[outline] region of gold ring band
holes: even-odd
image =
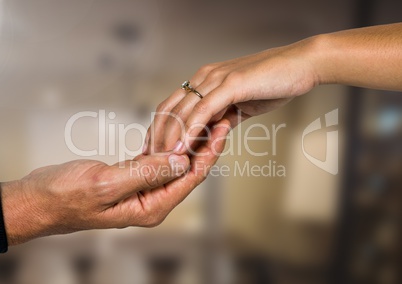
[[[181,86],[181,89],[185,90],[186,92],[191,93],[191,92],[198,96],[201,100],[202,98],[203,100],[204,96],[200,94],[197,90],[192,87],[191,88],[190,81],[186,80]]]
[[[193,89],[190,91],[192,92],[196,95],[201,99],[205,98],[203,96],[203,95],[200,94],[197,90]]]

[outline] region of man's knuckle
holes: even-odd
[[[131,221],[130,218],[125,217],[125,218],[122,219],[115,223],[113,227],[117,229],[124,229],[128,227]]]
[[[148,219],[147,224],[145,226],[149,228],[153,228],[158,226],[163,223],[164,219],[165,221],[166,216],[162,215],[152,215],[152,217]]]
[[[114,225],[114,227],[118,229],[122,229],[126,228],[131,225],[132,221],[132,217],[130,215],[126,214],[122,214],[122,216],[120,216],[119,221],[118,219]]]
[[[113,179],[111,174],[106,171],[99,171],[93,175],[92,180],[93,187],[97,189],[98,190],[102,190],[107,189],[111,186],[112,182]]]
[[[159,183],[159,179],[158,175],[155,174],[155,171],[152,170],[152,166],[150,165],[148,165],[143,167],[143,175],[142,173],[144,183],[147,188],[152,188],[156,187]]]

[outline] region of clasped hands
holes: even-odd
[[[231,129],[246,119],[272,110],[285,104],[295,97],[306,93],[317,85],[334,83],[389,90],[401,90],[400,60],[400,36],[402,27],[400,23],[315,36],[287,46],[271,49],[252,55],[224,62],[203,66],[190,80],[192,88],[179,89],[158,106],[157,112],[145,139],[143,154],[133,160],[110,166],[96,161],[82,160],[37,169],[21,180],[1,184],[4,221],[9,245],[14,245],[42,236],[68,233],[87,229],[110,228],[121,228],[129,226],[155,226],[202,181],[223,150],[226,136]]]
[[[210,139],[198,146],[196,152],[192,155],[177,155],[171,152],[156,153],[151,155],[140,155],[133,159],[110,166],[102,162],[91,160],[78,160],[59,165],[43,167],[35,170],[21,180],[2,183],[2,196],[3,212],[8,241],[9,245],[17,245],[39,237],[57,234],[65,234],[88,229],[122,228],[130,226],[152,227],[161,223],[172,209],[176,206],[199,184],[206,178],[207,172],[195,167],[190,164],[201,164],[207,171],[216,161],[225,144],[225,137],[229,130],[224,121],[220,127],[216,127],[212,130]]]
[[[304,64],[303,58],[307,56],[305,45],[302,41],[298,46],[291,46],[269,50],[253,55],[225,62],[207,65],[202,68],[189,81],[203,96],[199,96],[180,88],[158,106],[156,115],[148,131],[144,145],[143,154],[133,160],[110,166],[98,161],[86,160],[78,160],[59,165],[39,168],[20,180],[2,184],[2,199],[5,224],[9,245],[16,245],[39,237],[56,234],[64,234],[82,230],[110,228],[122,228],[130,226],[152,227],[161,223],[172,209],[176,206],[199,184],[205,179],[209,170],[216,162],[225,145],[225,138],[229,131],[240,122],[253,116],[267,112],[286,103],[295,96],[305,93],[315,85],[313,69],[310,64]]]

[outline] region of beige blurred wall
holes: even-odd
[[[239,156],[224,158],[222,162],[232,165],[237,161],[243,163],[250,161],[253,165],[265,166],[270,159],[276,161],[277,165],[284,165],[286,169],[286,178],[276,177],[236,177],[226,178],[223,199],[225,221],[224,223],[228,230],[245,238],[256,247],[271,252],[277,252],[280,246],[280,255],[285,256],[283,249],[290,253],[301,247],[309,245],[311,252],[317,250],[312,239],[306,239],[310,244],[296,242],[300,237],[297,224],[308,224],[320,226],[325,230],[333,227],[337,214],[337,201],[340,175],[334,176],[316,167],[303,156],[301,141],[302,133],[305,127],[314,120],[329,111],[339,108],[339,117],[344,111],[345,88],[335,86],[326,86],[320,88],[303,98],[298,98],[282,109],[244,123],[243,129],[258,122],[268,126],[286,123],[286,129],[278,131],[278,156],[256,158],[246,154]],[[324,130],[312,138],[307,137],[305,143],[309,153],[323,160],[325,159],[326,132]],[[259,151],[271,150],[271,143],[264,141],[255,141],[252,148]],[[340,165],[342,165],[342,133],[344,125],[341,117],[339,128],[339,141]],[[296,224],[295,230],[287,227]],[[308,250],[302,254],[308,258]]]

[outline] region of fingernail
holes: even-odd
[[[148,148],[148,144],[147,141],[146,141],[143,146],[142,150],[142,154],[146,154]]]
[[[188,169],[189,163],[188,159],[184,156],[173,154],[172,153],[169,157],[169,162],[171,167],[173,171],[176,175],[180,175],[182,174]]]
[[[177,141],[174,147],[173,152],[178,153],[182,150],[184,144],[183,143],[180,139],[179,141]]]

